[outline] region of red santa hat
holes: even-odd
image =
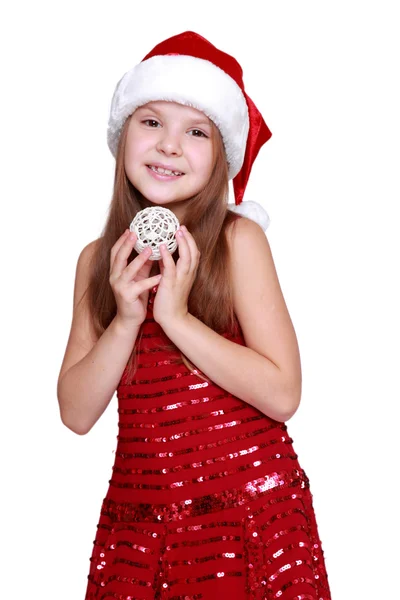
[[[236,209],[242,202],[244,193],[253,163],[261,147],[272,135],[261,114],[244,89],[242,68],[235,58],[217,48],[197,33],[188,31],[169,38],[154,47],[143,59],[140,63],[123,75],[116,87],[112,99],[107,134],[108,145],[114,157],[116,156],[119,138],[125,120],[140,106],[152,101],[161,100],[172,101],[193,107],[201,111],[211,119],[219,129],[223,140],[228,164],[228,176],[233,182],[236,212],[253,213],[245,215],[260,223],[265,230],[269,223],[269,217],[259,203],[252,202],[247,211]]]

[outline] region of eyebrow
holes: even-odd
[[[188,120],[193,121],[195,125],[206,125],[211,126],[212,124],[209,119],[205,118],[197,117],[197,115],[192,117],[188,117]],[[144,111],[148,110],[148,111],[156,113],[161,116],[162,116],[162,111],[153,106],[152,106],[143,105],[136,110],[140,111]]]

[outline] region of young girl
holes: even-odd
[[[271,133],[258,110],[244,90],[241,68],[237,61],[194,32],[186,32],[163,41],[119,81],[112,100],[107,142],[116,160],[115,185],[109,216],[101,237],[84,248],[77,263],[72,327],[57,386],[62,422],[78,434],[86,434],[104,412],[116,389],[118,398],[119,432],[113,472],[102,507],[91,557],[86,599],[149,600],[271,599],[330,600],[330,592],[308,479],[298,461],[285,422],[298,410],[301,393],[301,367],[296,337],[281,291],[262,220],[269,216],[261,210],[244,218],[240,206],[253,161]],[[137,212],[149,206],[163,206],[173,211],[181,224],[176,234],[178,249],[172,254],[161,246],[161,260],[150,261],[151,250],[134,251],[136,236],[127,230]],[[228,209],[228,181],[233,179],[235,198],[233,210]]]

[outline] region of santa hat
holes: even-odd
[[[261,114],[244,90],[243,75],[241,67],[235,58],[217,48],[197,33],[188,31],[167,39],[154,47],[143,59],[140,63],[124,74],[116,86],[112,99],[107,134],[107,140],[111,153],[116,157],[120,133],[126,119],[139,107],[149,102],[159,100],[172,101],[193,107],[203,112],[213,121],[220,131],[224,144],[228,165],[228,177],[233,180],[235,204],[227,204],[231,209],[258,222],[265,230],[269,223],[269,216],[260,204],[247,202],[240,207],[253,163],[261,147],[272,135]]]

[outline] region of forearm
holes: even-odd
[[[60,409],[61,419],[66,426],[78,434],[85,434],[90,430],[103,413],[111,400],[120,380],[134,345],[140,327],[135,325],[129,326],[122,323],[115,317],[88,354],[66,372],[59,383],[57,392]]]
[[[166,334],[189,360],[205,375],[216,384],[259,410],[271,418],[278,421],[284,421],[290,418],[293,404],[289,401],[282,372],[276,365],[263,356],[249,348],[235,343],[223,337],[207,326],[200,320],[188,313],[184,319],[162,326]]]

